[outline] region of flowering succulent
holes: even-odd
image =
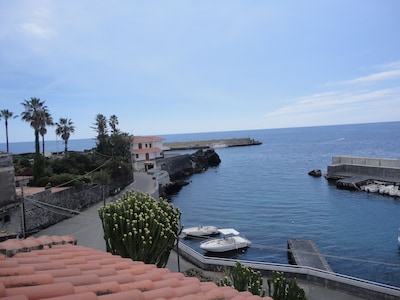
[[[220,286],[229,286],[233,287],[239,291],[249,291],[254,295],[258,295],[263,297],[265,295],[265,291],[263,288],[263,278],[260,272],[254,270],[250,267],[245,266],[238,261],[235,266],[225,272],[226,273],[224,277],[218,284]]]
[[[176,242],[181,230],[180,223],[180,217],[181,213],[179,209],[175,209],[173,205],[161,200],[156,200],[149,195],[136,191],[131,191],[126,193],[119,199],[115,202],[99,208],[98,212],[102,223],[107,252],[151,264],[155,264],[159,267],[164,267],[168,260],[170,252]]]
[[[297,283],[295,279],[287,279],[283,276],[283,272],[274,271],[272,274],[272,278],[267,280],[269,292],[269,296],[276,300],[306,300],[307,298],[304,291]]]

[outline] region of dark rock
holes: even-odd
[[[157,160],[157,164],[164,170],[168,172],[170,177],[171,183],[164,187],[160,188],[159,192],[161,197],[165,199],[169,198],[169,196],[177,193],[183,186],[188,184],[185,179],[194,174],[204,172],[209,168],[218,166],[221,161],[217,153],[212,148],[207,150],[199,150],[191,155],[187,154],[164,158]]]
[[[173,181],[186,178],[193,174],[204,172],[206,170],[210,167],[215,167],[219,165],[221,161],[218,155],[214,150],[210,149],[205,151],[199,150],[191,155],[187,154],[170,157],[157,160],[157,164],[162,167],[160,169],[167,171],[169,174],[171,181]]]
[[[187,185],[190,184],[186,181],[180,180],[172,182],[164,186],[160,186],[159,189],[159,196],[164,199],[168,199],[173,195],[177,194],[181,189],[182,187]]]
[[[322,175],[321,170],[317,169],[315,169],[313,170],[309,172],[308,171],[308,175],[315,177],[321,177]]]

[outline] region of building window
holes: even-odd
[[[139,154],[136,154],[136,159],[138,159],[139,158]]]
[[[141,148],[142,150],[142,144],[140,142],[138,146],[140,150]]]

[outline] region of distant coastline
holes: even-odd
[[[96,146],[96,138],[91,138],[89,139],[72,139],[68,141],[68,151],[79,151],[90,150]],[[14,142],[16,143],[10,142],[9,145],[10,153],[15,154],[33,153],[35,149],[34,140],[29,142]],[[64,141],[61,139],[57,140],[45,141],[45,151],[50,152],[64,152]],[[6,143],[0,143],[0,151],[6,151]]]

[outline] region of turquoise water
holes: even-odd
[[[400,158],[400,122],[375,124],[268,130],[165,136],[170,141],[218,138],[249,137],[262,141],[263,145],[257,146],[216,149],[222,161],[219,167],[210,169],[204,173],[192,176],[189,185],[184,187],[172,200],[173,204],[182,210],[182,224],[186,226],[210,225],[235,228],[252,241],[253,245],[244,253],[238,254],[235,258],[279,263],[287,263],[286,244],[288,239],[295,238],[313,239],[323,254],[328,255],[327,261],[335,272],[400,287],[400,255],[397,245],[400,223],[400,199],[359,192],[353,192],[338,189],[323,178],[314,178],[307,175],[308,171],[317,168],[325,173],[333,155],[346,155],[374,157]],[[202,253],[198,241],[188,242],[195,249]]]

